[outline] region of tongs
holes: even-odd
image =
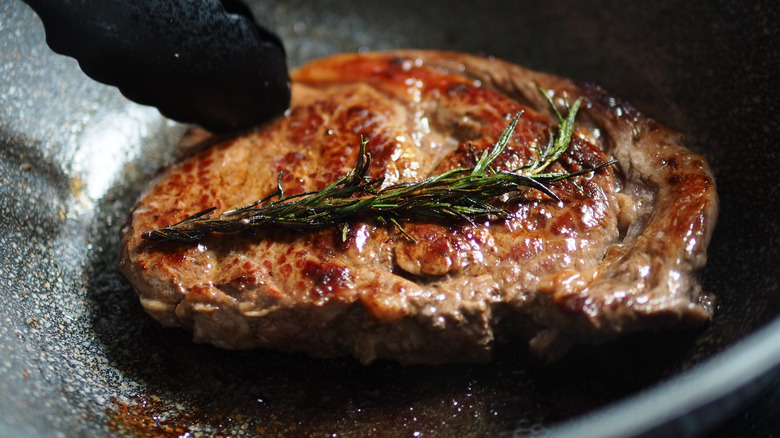
[[[255,20],[249,8],[238,0],[23,0],[37,13],[44,25],[47,43],[54,52],[75,58],[84,72],[95,80],[118,87],[122,94],[132,101],[157,107],[164,116],[183,122],[196,123],[211,131],[220,132],[243,130],[263,123],[286,111],[290,102],[290,84],[283,45],[279,37]]]

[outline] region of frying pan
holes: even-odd
[[[0,1],[0,378],[0,435],[7,436],[428,436],[704,436],[723,426],[727,432],[766,436],[780,428],[777,418],[780,374],[780,218],[780,182],[778,94],[780,6],[772,0],[749,2],[672,1],[638,2],[495,1],[481,7],[474,2],[392,0],[351,4],[335,1],[250,2],[254,13],[278,32],[286,44],[291,66],[334,52],[403,48],[435,48],[493,55],[536,69],[599,84],[663,123],[686,134],[688,147],[707,156],[716,173],[722,210],[702,278],[704,287],[720,297],[715,319],[705,327],[683,331],[639,334],[607,345],[576,349],[559,363],[545,366],[534,359],[520,342],[501,347],[491,365],[402,366],[386,361],[363,367],[351,359],[319,360],[265,351],[226,351],[191,343],[187,332],[161,328],[143,313],[132,290],[115,268],[119,228],[137,195],[159,167],[173,158],[176,141],[186,127],[163,118],[156,110],[131,103],[112,88],[87,80],[73,60],[51,53],[45,45],[42,27],[32,11],[20,1]]]

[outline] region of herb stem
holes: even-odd
[[[301,229],[336,225],[341,229],[342,239],[347,239],[347,222],[358,217],[375,217],[379,222],[394,224],[408,239],[413,240],[403,228],[398,220],[419,217],[442,220],[447,219],[463,220],[473,223],[478,219],[496,220],[506,218],[508,213],[502,207],[491,204],[490,200],[502,195],[518,191],[523,187],[536,189],[555,199],[561,201],[549,187],[551,183],[592,172],[615,163],[612,159],[590,169],[573,172],[545,173],[546,169],[563,155],[571,142],[577,112],[582,102],[581,98],[575,101],[564,118],[555,107],[550,96],[542,91],[558,118],[558,128],[536,160],[527,166],[513,171],[496,171],[491,165],[503,153],[523,111],[514,116],[492,147],[485,150],[471,168],[457,168],[422,180],[395,184],[382,188],[384,178],[369,179],[368,173],[372,157],[366,151],[367,141],[362,139],[358,156],[354,168],[346,175],[320,190],[285,197],[280,171],[275,192],[250,205],[225,212],[212,218],[213,207],[194,214],[175,224],[143,232],[143,238],[152,241],[196,242],[213,233],[235,233],[261,226],[274,226]]]

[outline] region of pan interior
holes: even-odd
[[[264,351],[231,352],[191,343],[189,333],[161,328],[143,313],[132,290],[115,268],[119,227],[146,182],[170,159],[185,127],[161,118],[156,110],[129,103],[115,90],[87,80],[74,61],[48,52],[41,25],[23,2],[0,3],[0,277],[3,308],[0,329],[0,428],[7,436],[108,435],[154,436],[217,435],[395,435],[489,436],[511,431],[532,434],[554,430],[555,424],[599,409],[675,376],[729,348],[780,314],[778,262],[778,161],[773,142],[779,135],[776,92],[771,85],[777,62],[777,6],[766,0],[747,10],[704,2],[633,4],[549,2],[543,7],[528,1],[500,1],[476,8],[473,2],[376,1],[359,7],[334,1],[251,2],[252,10],[283,37],[293,66],[330,53],[401,48],[432,48],[494,55],[536,69],[600,84],[665,124],[685,133],[691,148],[707,156],[716,173],[722,210],[702,283],[720,297],[715,321],[706,327],[682,332],[646,333],[596,348],[578,348],[561,362],[550,366],[538,363],[520,343],[502,347],[492,365],[404,366],[382,361],[366,367],[348,359],[324,361]]]

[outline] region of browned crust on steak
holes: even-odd
[[[680,135],[660,125],[596,87],[525,69],[499,60],[445,52],[403,51],[358,55],[340,55],[315,61],[294,72],[293,105],[284,117],[253,132],[210,147],[164,169],[143,194],[123,229],[119,267],[135,288],[146,311],[164,325],[191,328],[195,340],[229,348],[263,347],[324,357],[352,355],[365,362],[384,357],[407,363],[489,361],[497,338],[526,335],[541,354],[556,355],[570,342],[600,342],[632,331],[699,324],[711,319],[712,309],[698,283],[718,209],[714,180],[704,159],[683,147]],[[332,227],[303,232],[267,228],[238,235],[210,236],[198,244],[149,244],[141,239],[143,231],[177,222],[190,214],[215,205],[218,212],[254,202],[274,189],[279,171],[287,195],[321,188],[350,171],[363,136],[373,157],[371,175],[386,177],[386,184],[419,179],[456,167],[473,165],[469,147],[479,151],[491,146],[516,111],[526,111],[496,167],[510,170],[531,162],[549,138],[551,112],[537,87],[553,90],[557,97],[571,102],[583,96],[584,102],[573,143],[555,168],[569,171],[594,166],[613,156],[620,164],[552,187],[562,203],[532,189],[505,201],[512,214],[506,221],[487,224],[410,222],[404,228],[417,242],[405,238],[397,229],[365,220],[352,223],[346,243]]]

